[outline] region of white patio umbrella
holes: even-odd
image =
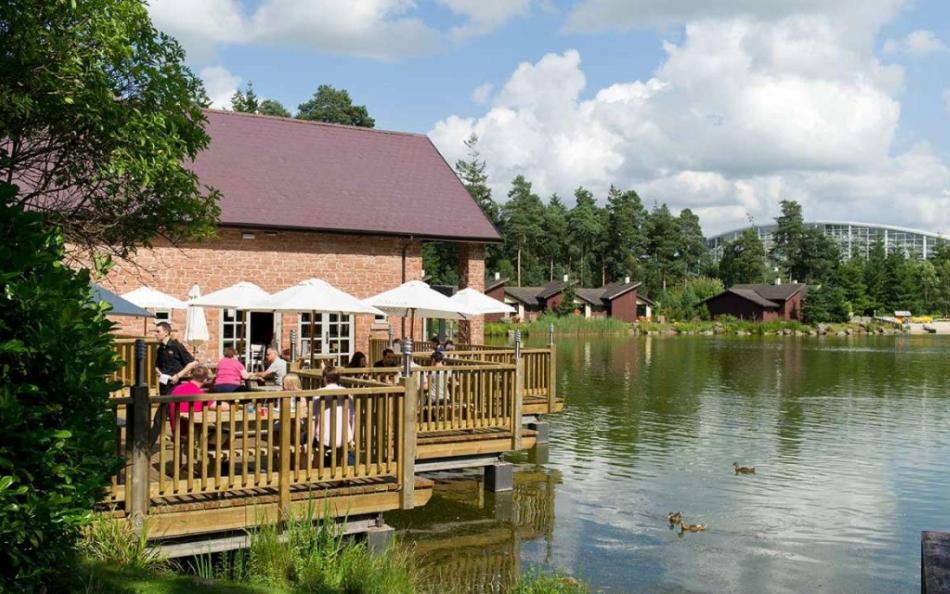
[[[416,280],[407,282],[393,289],[363,300],[364,304],[371,305],[393,316],[410,318],[410,334],[414,331],[414,319],[417,315],[421,317],[443,319],[468,319],[481,314],[455,301],[432,289],[425,282]]]
[[[209,293],[192,301],[188,304],[200,307],[211,307],[233,309],[254,309],[255,305],[271,295],[253,283],[242,281],[220,290]]]
[[[247,318],[247,311],[253,309],[259,309],[254,307],[263,300],[269,297],[268,293],[253,283],[242,281],[233,285],[217,291],[212,292],[191,301],[189,305],[200,307],[210,307],[241,310],[243,315],[241,327],[242,333],[241,340],[246,350]],[[248,356],[247,351],[244,356]]]
[[[255,304],[254,309],[261,309],[278,312],[310,312],[310,354],[314,354],[315,313],[363,314],[384,315],[384,312],[364,303],[355,297],[331,285],[322,279],[311,278],[275,293]]]
[[[450,300],[471,310],[477,311],[482,314],[497,314],[514,313],[515,309],[511,306],[487,295],[473,288],[467,288],[461,290],[451,297]]]
[[[203,343],[208,341],[210,337],[205,316],[204,309],[196,306],[188,306],[186,314],[186,320],[185,341],[193,345]],[[190,302],[192,302],[201,296],[200,288],[196,283],[191,289],[188,294]]]
[[[148,309],[186,309],[188,304],[166,293],[159,291],[148,286],[143,286],[120,296],[133,304]],[[145,334],[148,335],[148,324],[146,318],[144,329]]]

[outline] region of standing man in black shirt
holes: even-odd
[[[160,342],[158,346],[156,360],[156,369],[159,375],[159,392],[163,395],[169,394],[174,386],[179,383],[181,377],[189,372],[197,363],[193,357],[181,343],[170,338],[171,332],[171,325],[166,322],[160,322],[155,329],[155,333]]]

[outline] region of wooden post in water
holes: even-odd
[[[414,492],[416,441],[417,435],[416,426],[417,404],[419,386],[412,374],[412,339],[407,337],[404,341],[403,348],[403,375],[402,384],[405,388],[403,409],[401,422],[402,426],[400,450],[401,454],[399,462],[400,494],[400,503],[401,509],[410,509],[414,507]]]
[[[549,359],[548,396],[548,412],[553,413],[556,409],[556,351],[554,337],[554,323],[549,323],[548,335],[549,341],[548,347],[550,352]]]
[[[290,469],[290,460],[291,456],[290,445],[291,430],[293,422],[290,402],[296,396],[292,395],[288,398],[283,398],[280,404],[280,422],[281,426],[279,451],[280,461],[278,482],[279,502],[279,516],[282,521],[290,519],[290,484],[291,480]],[[298,405],[306,405],[306,399],[302,399]],[[248,463],[245,457],[244,464]]]
[[[132,466],[131,479],[130,499],[127,510],[136,531],[141,530],[148,514],[149,494],[150,438],[149,440],[150,415],[149,389],[145,381],[145,342],[138,338],[135,342],[135,359],[136,365],[135,384],[131,389],[132,404],[131,413],[127,419],[127,439],[132,442],[131,459],[126,462]]]
[[[522,411],[524,384],[524,363],[522,355],[521,334],[520,330],[515,330],[514,342],[515,350],[515,375],[514,398],[512,413],[512,449],[517,451],[521,449],[522,439]]]

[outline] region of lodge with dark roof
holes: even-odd
[[[362,299],[411,280],[422,279],[422,244],[430,240],[452,241],[460,244],[460,286],[484,290],[484,244],[500,241],[500,236],[427,136],[224,111],[208,110],[206,129],[211,141],[191,165],[201,184],[221,191],[218,237],[202,242],[175,247],[157,240],[153,247],[138,251],[134,266],[119,264],[102,283],[119,294],[147,285],[185,301],[192,285],[197,283],[204,294],[243,281],[251,281],[270,293],[316,276]],[[251,344],[288,346],[292,330],[299,340],[309,336],[308,315],[251,312],[248,329],[242,329],[241,312],[206,309],[210,341],[201,348],[204,357],[217,358],[227,346],[236,346],[245,330]],[[376,329],[385,328],[368,316],[317,314],[316,351],[343,354],[367,350],[368,337]],[[481,319],[466,322],[470,340],[481,343],[483,323]],[[165,312],[176,327],[185,328],[184,311]],[[399,337],[404,322],[396,317],[389,320]],[[126,334],[141,334],[142,328],[132,324],[121,329]]]
[[[741,319],[759,321],[782,320],[801,320],[802,300],[808,290],[805,284],[738,284],[717,295],[703,301],[712,318],[727,315]]]
[[[574,294],[574,312],[587,318],[598,317],[610,317],[633,323],[642,318],[650,319],[655,304],[640,292],[641,283],[626,278],[622,281],[614,282],[598,288],[587,288],[577,287],[571,282]],[[541,287],[506,287],[503,282],[492,283],[491,295],[497,298],[501,295],[506,303],[516,308],[516,317],[521,320],[533,320],[546,311],[557,311],[561,309],[569,281],[552,281]]]

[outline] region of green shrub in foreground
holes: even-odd
[[[15,188],[0,184],[0,234],[5,240],[0,255],[0,280],[2,287],[0,314],[0,449],[0,591],[35,591],[52,579],[52,573],[70,565],[83,526],[91,519],[93,509],[118,462],[114,454],[108,376],[116,368],[109,323],[99,308],[90,303],[89,276],[87,271],[74,272],[63,264],[64,246],[61,234],[46,226],[38,213],[26,212],[15,204]]]

